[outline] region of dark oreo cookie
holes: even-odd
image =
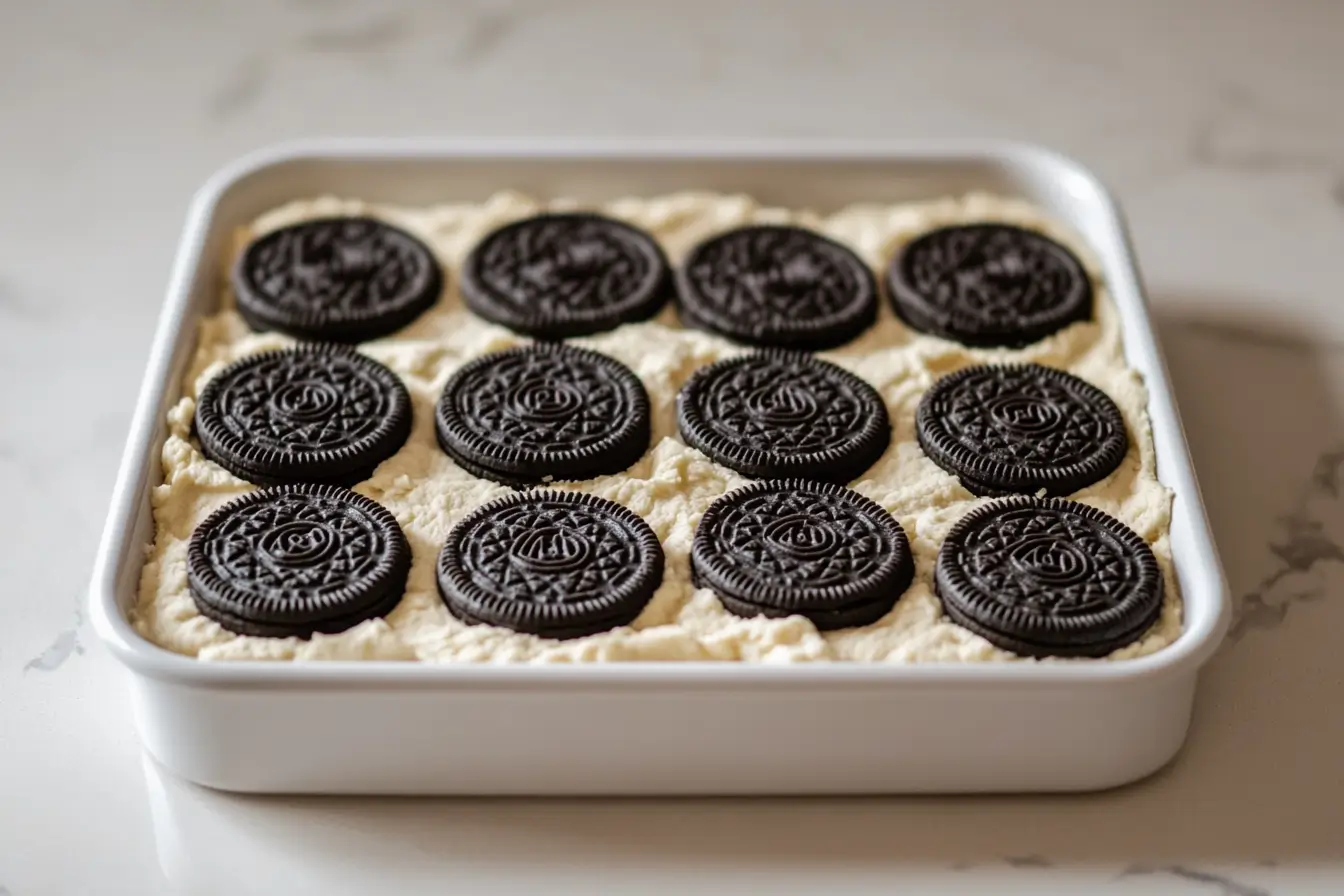
[[[1120,465],[1129,447],[1123,416],[1112,400],[1098,388],[1066,372],[1034,364],[971,367],[940,379],[921,400],[916,417],[917,438],[927,455],[942,468],[959,477],[964,486],[976,495],[1035,494],[1044,489],[1047,495],[1064,496],[1105,478]]]
[[[886,615],[913,580],[914,566],[909,544],[900,525],[875,502],[838,485],[800,480],[758,482],[716,500],[703,515],[692,543],[691,568],[695,586],[713,589],[727,610],[742,617],[803,615],[823,630],[869,625]]]
[[[888,291],[895,313],[914,329],[970,346],[987,347],[1020,347],[1039,340],[1072,323],[1090,319],[1093,307],[1092,281],[1080,261],[1066,247],[1037,232],[1005,224],[986,223],[949,226],[926,233],[907,243],[892,261],[887,274]]]
[[[637,376],[618,361],[594,352],[557,343],[542,343],[489,354],[466,365],[449,379],[436,409],[436,426],[441,447],[471,473],[512,486],[587,479],[624,471],[642,456],[651,438],[650,406],[646,391]]]
[[[465,472],[476,478],[492,481],[516,490],[525,490],[537,487],[543,483],[531,479],[500,472],[471,462],[459,456],[453,455],[445,449],[456,465]],[[441,438],[439,446],[443,446]]]
[[[597,333],[654,316],[670,296],[672,289],[670,268],[658,244],[649,235],[623,222],[591,213],[542,214],[509,224],[487,235],[470,254],[462,267],[460,287],[465,304],[476,314],[513,330],[540,339],[559,339]]]
[[[200,612],[234,633],[270,637],[310,637],[314,632],[335,633],[391,611],[402,597],[411,561],[410,547],[391,513],[369,498],[335,486],[293,485],[259,490],[231,502],[212,514],[192,534],[187,552],[188,588]]]
[[[265,234],[252,241],[240,255],[232,271],[232,282],[239,312],[254,330],[277,330],[304,340],[351,343],[376,339],[402,329],[435,303],[443,288],[443,272],[431,251],[420,241],[403,230],[369,217],[340,217],[306,221]]]
[[[679,429],[684,440],[717,462],[749,477],[766,479],[799,477],[843,484],[861,476],[883,453],[890,442],[891,428],[885,404],[872,386],[844,369],[801,352],[773,349],[716,363],[698,371],[681,390],[677,401]]]
[[[303,344],[295,348],[264,353],[239,360],[214,377],[201,392],[194,423],[205,455],[242,479],[266,485],[302,482],[351,486],[370,477],[377,466],[404,445],[412,426],[411,404],[406,388],[390,369],[344,345]]]
[[[1027,656],[1104,656],[1140,638],[1159,618],[1163,595],[1162,577],[1154,555],[1142,538],[1121,522],[1092,507],[1058,498],[1042,499],[1015,497],[976,508],[956,523],[943,544],[936,563],[935,588],[950,619],[1003,649]]]
[[[550,491],[532,491],[496,500],[475,510],[452,529],[438,559],[438,586],[444,602],[454,616],[470,624],[487,624],[551,638],[575,638],[633,623],[660,585],[665,559],[656,535],[640,517],[614,502],[584,494]]]
[[[855,338],[875,321],[877,312],[877,286],[870,268],[850,249],[817,233],[794,226],[760,225],[738,228],[714,237],[693,248],[679,272],[680,311],[684,322],[750,345],[815,350],[837,347]]]

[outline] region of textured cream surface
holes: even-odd
[[[232,256],[251,236],[308,218],[337,214],[369,213],[414,232],[434,249],[447,270],[449,286],[438,305],[393,337],[363,344],[361,350],[400,373],[414,400],[414,429],[406,445],[355,490],[380,502],[394,514],[411,544],[414,559],[405,597],[389,616],[307,641],[236,636],[198,613],[187,589],[185,559],[190,533],[214,508],[254,488],[203,457],[190,432],[196,397],[210,378],[235,359],[293,343],[282,335],[252,333],[236,312],[226,284],[219,313],[201,320],[197,350],[168,419],[169,435],[162,449],[163,483],[153,491],[156,537],[149,551],[132,622],[145,637],[169,649],[204,659],[416,659],[432,662],[550,662],[660,660],[765,661],[994,661],[1018,659],[948,621],[931,589],[937,549],[954,521],[982,502],[924,456],[915,439],[914,420],[918,400],[937,378],[974,363],[1032,361],[1068,370],[1108,392],[1124,414],[1132,442],[1128,455],[1112,476],[1072,496],[1120,518],[1151,544],[1164,572],[1167,596],[1159,622],[1137,642],[1111,655],[1118,658],[1150,653],[1172,642],[1181,631],[1181,607],[1171,569],[1168,535],[1172,494],[1157,481],[1144,384],[1123,358],[1119,320],[1092,253],[1072,234],[1023,202],[982,195],[898,205],[854,205],[827,215],[765,207],[744,196],[692,193],[611,202],[600,210],[653,232],[675,265],[692,245],[715,232],[745,223],[793,221],[847,243],[879,272],[898,246],[923,230],[953,222],[999,220],[1039,229],[1075,249],[1097,282],[1096,316],[1022,350],[975,350],[913,332],[883,304],[878,322],[857,340],[821,355],[866,379],[886,400],[893,425],[893,441],[881,460],[850,486],[885,507],[906,530],[915,556],[916,580],[887,616],[870,626],[820,634],[805,618],[743,619],[726,612],[712,593],[690,585],[689,552],[696,523],[711,501],[748,481],[683,444],[675,428],[675,394],[690,375],[705,364],[746,351],[721,338],[681,328],[671,305],[655,319],[573,342],[613,356],[638,373],[651,397],[654,430],[650,449],[636,466],[619,475],[557,486],[611,498],[642,516],[660,537],[667,557],[663,584],[634,625],[571,641],[555,641],[492,627],[464,625],[449,615],[437,594],[433,566],[450,528],[474,507],[511,491],[461,471],[436,445],[433,407],[448,377],[469,359],[527,341],[466,311],[456,290],[458,265],[481,236],[503,223],[545,208],[574,208],[573,203],[541,203],[515,193],[500,193],[484,203],[415,208],[385,207],[329,197],[287,204],[237,234]]]

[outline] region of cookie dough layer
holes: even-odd
[[[853,487],[891,512],[908,534],[916,563],[915,582],[886,617],[871,626],[822,634],[802,617],[743,619],[725,612],[712,592],[690,584],[689,556],[695,525],[710,502],[747,481],[682,443],[675,427],[675,395],[695,369],[745,350],[719,337],[681,328],[671,305],[655,319],[573,342],[616,357],[639,375],[650,394],[653,416],[652,446],[640,462],[623,474],[558,486],[615,500],[647,519],[663,544],[667,563],[663,584],[639,618],[629,627],[570,641],[554,641],[497,628],[462,624],[448,614],[435,588],[435,558],[451,527],[471,509],[510,490],[461,471],[435,444],[433,407],[448,376],[470,359],[526,341],[467,312],[457,292],[457,269],[469,249],[491,229],[544,208],[576,208],[568,201],[545,204],[515,193],[500,193],[484,203],[401,209],[333,198],[294,202],[270,212],[236,235],[235,253],[254,235],[305,219],[336,214],[370,213],[419,235],[438,254],[448,273],[449,287],[439,304],[394,337],[364,344],[361,350],[401,374],[414,400],[414,429],[406,445],[355,490],[380,502],[394,514],[411,544],[414,560],[405,597],[388,617],[307,641],[236,636],[198,613],[187,589],[185,558],[190,533],[211,511],[253,487],[203,457],[190,432],[197,394],[225,365],[243,356],[292,344],[286,336],[252,333],[237,313],[226,284],[219,313],[201,320],[198,347],[168,421],[169,434],[162,450],[163,482],[152,493],[156,528],[131,621],[144,636],[167,649],[204,659],[387,659],[438,662],[567,662],[661,660],[792,662],[831,661],[1013,661],[1019,659],[948,621],[931,589],[935,557],[953,522],[986,499],[977,499],[924,456],[915,438],[914,417],[921,396],[939,376],[978,362],[1033,361],[1068,370],[1106,391],[1122,410],[1132,438],[1128,456],[1114,474],[1074,496],[1123,520],[1151,544],[1164,573],[1167,597],[1160,620],[1141,640],[1110,655],[1112,659],[1152,653],[1173,641],[1181,631],[1181,605],[1172,573],[1168,535],[1172,493],[1157,481],[1144,383],[1124,362],[1119,320],[1095,259],[1079,239],[1024,202],[983,195],[899,205],[854,205],[828,215],[766,207],[745,196],[684,193],[649,199],[621,199],[601,209],[654,233],[675,265],[692,245],[717,231],[751,222],[793,222],[819,230],[851,246],[878,271],[901,243],[924,230],[947,223],[993,220],[1033,227],[1073,247],[1097,282],[1096,316],[1022,350],[976,350],[918,334],[900,323],[884,303],[877,324],[846,347],[818,354],[863,377],[881,393],[891,415],[894,440],[884,456]]]

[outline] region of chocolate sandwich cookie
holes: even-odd
[[[639,516],[614,502],[585,494],[551,491],[533,491],[492,501],[471,513],[451,530],[437,562],[439,592],[452,615],[469,624],[486,624],[550,638],[575,638],[633,623],[660,585],[664,569],[664,554],[655,533]]]
[[[975,495],[1036,494],[1067,495],[1106,477],[1120,465],[1128,450],[1128,437],[1123,418],[1115,403],[1101,390],[1066,372],[1034,364],[986,365],[968,368],[940,379],[921,400],[916,417],[916,435],[926,454],[941,467],[956,476]]]
[[[1140,638],[1159,618],[1163,596],[1162,578],[1154,555],[1142,538],[1121,522],[1093,507],[1057,498],[1015,497],[978,507],[955,524],[937,555],[934,587],[950,619],[1001,648],[1024,656],[1103,656]]]
[[[677,396],[678,424],[683,439],[713,460],[749,477],[767,479],[798,477],[844,484],[861,476],[886,450],[892,433],[885,404],[875,390],[862,379],[837,366],[797,351],[771,349],[715,363],[694,374]]]
[[[597,333],[654,316],[672,294],[670,267],[656,241],[643,231],[617,220],[590,213],[541,214],[511,223],[487,235],[472,251],[463,264],[460,287],[465,304],[479,316],[536,339],[554,340]]]
[[[270,232],[253,240],[240,255],[232,271],[232,284],[239,312],[254,330],[276,330],[304,340],[352,343],[380,338],[403,328],[435,303],[443,289],[443,272],[432,252],[420,240],[400,229],[370,217],[333,217],[306,221]]]
[[[490,354],[469,363],[450,378],[436,407],[436,428],[441,448],[470,473],[515,487],[551,482],[588,479],[625,470],[642,456],[652,438],[648,395],[638,377],[618,361],[598,353],[558,343],[541,343]]]
[[[208,382],[197,403],[195,427],[204,455],[246,481],[265,485],[304,482],[351,486],[370,477],[377,466],[400,449],[408,437],[412,421],[410,397],[400,380],[390,369],[344,345],[302,344],[294,348],[264,353],[238,360]]]
[[[902,527],[875,502],[839,485],[800,480],[757,482],[718,499],[704,512],[693,541],[691,563],[694,584],[715,591],[726,609],[740,617],[804,615],[822,630],[868,625],[887,614],[912,581],[915,565]]]
[[[391,513],[371,499],[336,486],[290,485],[259,490],[228,503],[205,520],[192,532],[187,555],[188,589],[200,612],[236,634],[272,637],[308,637],[317,632],[335,633],[391,611],[402,597],[411,563],[410,547]]]
[[[875,321],[877,312],[877,286],[871,270],[853,251],[835,241],[800,227],[777,225],[754,225],[727,231],[700,244],[690,252],[679,272],[679,302],[683,322],[749,345],[814,350],[833,348],[854,339]]]
[[[906,244],[890,263],[887,275],[888,290],[895,313],[914,329],[973,347],[1020,347],[1038,341],[1072,323],[1092,318],[1093,294],[1091,279],[1078,258],[1064,246],[1038,232],[1006,224],[982,223],[949,226],[925,233]]]

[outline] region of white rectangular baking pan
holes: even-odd
[[[776,144],[726,143],[534,145],[429,141],[317,141],[274,149],[245,158],[214,176],[193,202],[153,347],[92,581],[92,616],[103,642],[129,670],[136,724],[146,749],[172,772],[208,786],[237,791],[339,793],[610,794],[851,793],[1091,790],[1122,784],[1152,773],[1176,754],[1186,736],[1199,668],[1213,652],[1227,627],[1230,603],[1161,354],[1153,332],[1122,217],[1103,187],[1080,166],[1042,149],[993,143]],[[537,667],[358,662],[210,663],[175,655],[142,639],[127,622],[153,526],[149,491],[159,481],[164,419],[194,346],[196,321],[218,303],[221,257],[233,228],[290,199],[329,193],[409,205],[482,199],[502,188],[592,201],[689,189],[747,192],[768,203],[825,210],[856,201],[898,202],[982,189],[1029,199],[1080,232],[1100,257],[1123,323],[1126,355],[1147,380],[1159,478],[1175,491],[1171,542],[1185,609],[1185,631],[1173,645],[1151,656],[1121,662],[891,665],[599,664]]]

